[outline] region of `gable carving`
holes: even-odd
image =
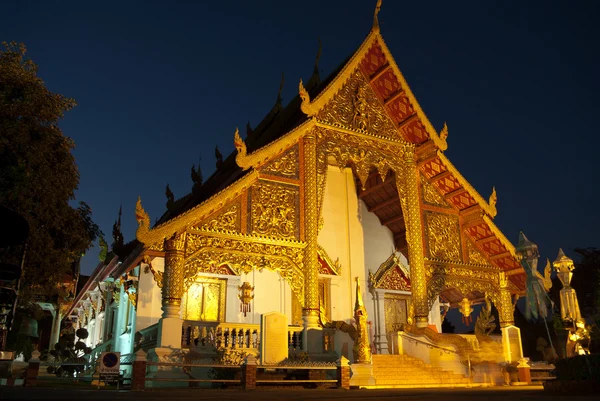
[[[193,228],[208,231],[217,231],[236,232],[240,232],[241,220],[241,208],[238,200],[234,203],[224,207],[198,224]]]
[[[295,145],[289,150],[267,164],[260,168],[259,172],[281,177],[298,179],[299,175],[299,158],[298,145]]]
[[[389,118],[374,92],[360,71],[357,68],[351,75],[349,79],[327,104],[321,109],[317,115],[318,120],[334,126],[339,126],[376,136],[398,139],[399,135],[394,124]]]
[[[458,217],[453,215],[449,215],[441,213],[429,212],[424,212],[427,235],[428,254],[430,258],[445,260],[461,261],[461,252]]]
[[[299,205],[299,189],[296,187],[275,184],[262,181],[252,186],[250,193],[251,198],[250,213],[250,233],[272,237],[277,237],[287,239],[299,239],[299,233],[298,215]]]
[[[431,205],[440,207],[449,208],[448,204],[440,194],[428,181],[423,175],[420,175],[422,191],[422,195],[424,203]]]
[[[487,258],[481,253],[473,243],[473,242],[467,239],[466,241],[466,246],[468,261],[470,263],[485,265],[489,265]]]

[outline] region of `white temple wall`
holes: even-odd
[[[139,331],[154,324],[158,323],[162,315],[162,292],[154,280],[153,274],[149,271],[146,273],[145,264],[141,264],[137,293],[138,294],[135,332]],[[152,267],[157,271],[164,272],[164,258],[157,257],[152,260]]]
[[[251,302],[251,312],[247,313],[246,318],[240,311],[240,301],[238,297],[239,291],[228,284],[227,302],[227,321],[243,323],[260,324],[260,315],[265,313],[274,312],[282,313],[288,315],[288,324],[291,324],[292,309],[291,308],[291,299],[292,293],[289,284],[276,272],[265,269],[261,271],[256,269],[246,274],[242,274],[239,278],[239,285],[244,282],[249,282],[254,288],[254,298]]]
[[[365,279],[363,231],[360,219],[358,202],[353,174],[350,168],[341,169],[330,165],[328,169],[322,210],[323,224],[318,237],[318,242],[333,260],[339,259],[342,271],[341,275],[332,279],[331,286],[331,293],[332,319],[350,322],[353,318],[354,304],[356,298],[355,289],[355,276],[360,278],[364,298],[367,303]]]

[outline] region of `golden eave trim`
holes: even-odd
[[[176,217],[150,229],[150,220],[148,215],[143,208],[141,204],[141,200],[139,197],[136,207],[136,216],[139,226],[136,232],[136,237],[138,241],[148,246],[152,245],[175,233],[184,231],[193,224],[229,203],[258,180],[259,176],[258,171],[252,171],[228,186],[205,201]]]
[[[449,267],[463,268],[472,270],[485,271],[493,271],[498,272],[502,271],[500,268],[494,265],[460,262],[429,258],[424,258],[425,264],[430,265],[439,265]]]
[[[457,180],[467,191],[475,200],[487,215],[493,217],[497,216],[497,210],[495,206],[490,205],[466,179],[442,152],[438,152],[438,156],[440,160],[445,166],[452,174]]]
[[[253,167],[257,167],[267,162],[271,159],[298,143],[301,137],[314,126],[314,121],[309,119],[279,138],[256,150],[250,154],[246,154],[246,146],[239,136],[237,128],[234,137],[234,144],[238,152],[236,156],[236,162],[238,166],[245,170]]]
[[[217,231],[191,228],[186,232],[196,235],[202,235],[208,237],[212,237],[237,240],[241,241],[265,244],[270,245],[283,246],[302,249],[306,247],[306,243],[299,241],[282,239],[264,236],[245,234],[233,233],[235,232]]]
[[[353,130],[339,125],[335,125],[329,124],[316,120],[313,125],[316,127],[333,130],[360,138],[375,141],[392,145],[413,145],[401,138],[395,140],[377,135],[368,134]]]
[[[500,230],[494,223],[490,217],[484,214],[482,217],[489,227],[492,232],[500,241],[510,253],[511,256],[517,260],[518,260],[515,249],[514,245],[510,242]]]

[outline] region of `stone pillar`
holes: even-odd
[[[388,342],[385,321],[385,290],[379,289],[375,289],[373,292],[375,296],[374,298],[375,304],[375,328],[374,343],[378,354],[389,354],[393,353],[393,349],[390,349],[390,345]]]
[[[146,374],[147,364],[146,353],[140,349],[135,354],[135,359],[133,365],[131,391],[143,391],[145,388]]]
[[[404,158],[402,168],[402,174],[396,174],[397,179],[396,183],[401,199],[402,208],[404,213],[410,270],[411,272],[412,294],[412,301],[414,306],[415,320],[416,326],[420,328],[427,327],[429,311],[427,295],[427,284],[424,259],[423,236],[423,226],[421,218],[419,191],[419,172],[415,158],[414,145],[404,145]]]
[[[519,382],[530,384],[532,382],[529,362],[529,358],[523,358],[519,360],[519,363],[517,367],[518,370]]]
[[[242,386],[244,390],[254,390],[256,387],[256,379],[257,365],[257,361],[254,355],[248,355],[245,360],[242,366]]]
[[[159,324],[157,347],[165,347],[177,349],[181,349],[182,321],[180,317],[180,310],[181,300],[183,293],[183,274],[184,262],[185,234],[175,235],[165,241],[165,263],[163,279],[162,298],[162,306],[163,314]]]
[[[317,168],[316,139],[314,131],[304,136],[304,222],[306,246],[304,256],[304,305],[303,309],[304,337],[303,346],[306,352],[321,353],[323,348],[322,339],[322,331],[319,325],[318,272],[318,245],[317,241],[318,231],[317,186]]]

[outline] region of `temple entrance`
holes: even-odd
[[[221,322],[225,320],[224,318],[225,294],[226,281],[222,279],[200,277],[196,279],[182,299],[182,316],[184,320],[205,321]]]

